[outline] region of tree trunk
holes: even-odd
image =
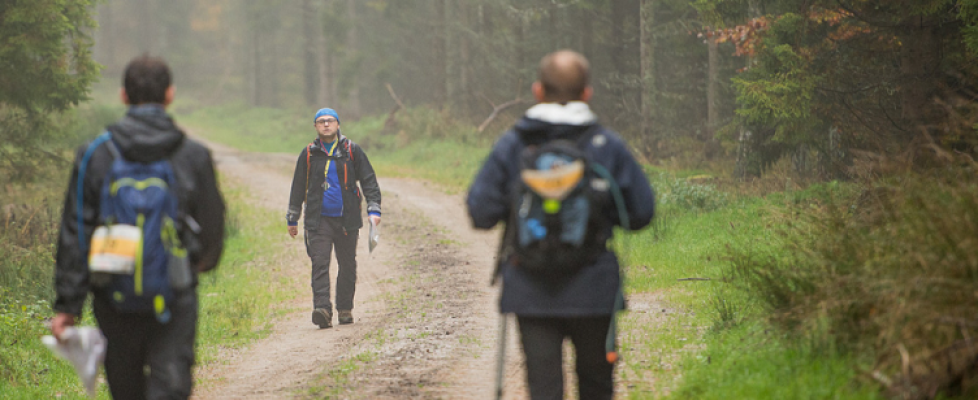
[[[935,31],[936,22],[932,18],[917,16],[911,16],[905,20],[901,37],[902,46],[900,51],[901,67],[901,101],[902,117],[906,122],[911,135],[915,135],[919,132],[918,128],[927,125],[936,112],[936,106],[933,100],[936,88],[935,77],[941,62],[941,38]]]
[[[444,17],[442,21],[441,31],[444,38],[445,51],[444,72],[447,104],[454,106],[459,104],[458,73],[460,66],[458,62],[458,41],[457,32],[452,22],[457,18],[457,10],[453,10],[454,1],[450,0],[441,0],[444,8]]]
[[[303,39],[304,77],[304,98],[306,104],[311,105],[316,104],[319,91],[320,93],[318,80],[320,71],[318,56],[320,52],[318,49],[320,42],[317,37],[322,36],[322,29],[316,20],[318,8],[314,7],[311,0],[302,0],[302,7],[303,13],[302,17]]]
[[[746,179],[750,177],[755,177],[760,174],[753,165],[754,151],[758,141],[751,131],[752,127],[741,126],[738,142],[737,158],[735,168],[735,176],[740,179]],[[748,16],[752,19],[762,16],[761,12],[759,0],[748,0]],[[747,68],[750,68],[754,62],[753,57],[748,56],[747,59]]]
[[[654,126],[656,98],[655,62],[655,41],[652,31],[654,20],[654,0],[641,0],[639,16],[640,42],[640,74],[642,83],[641,94],[641,135],[646,145],[646,152],[654,157],[658,152],[659,138]]]
[[[524,82],[522,74],[527,65],[526,60],[526,40],[527,23],[526,18],[521,11],[518,16],[518,25],[515,29],[516,37],[517,38],[516,43],[514,69],[516,72],[513,76],[513,81],[512,83],[516,93],[523,93],[525,89],[521,86]]]
[[[316,31],[315,36],[316,41],[315,52],[318,70],[317,89],[317,97],[316,95],[317,108],[330,106],[336,100],[336,89],[334,75],[333,59],[329,56],[330,50],[330,46],[327,42],[324,28],[318,24],[315,24]],[[325,0],[325,4],[328,6],[331,0]],[[315,15],[322,16],[318,11]],[[332,9],[330,6],[326,9]]]
[[[467,116],[471,111],[471,100],[470,75],[471,67],[472,63],[471,58],[471,36],[467,33],[463,32],[459,39],[458,74],[460,98],[463,105],[463,111]],[[464,27],[470,26],[470,20],[471,10],[469,4],[463,2],[458,5],[458,11],[460,23]]]
[[[434,56],[433,63],[433,70],[437,75],[435,78],[436,85],[434,89],[436,106],[441,106],[445,104],[447,100],[448,89],[447,84],[447,57],[446,53],[447,41],[445,29],[446,21],[446,7],[445,0],[434,0],[435,14],[435,26],[432,43]]]
[[[708,51],[708,75],[707,98],[707,132],[706,143],[704,149],[704,157],[711,160],[720,150],[720,144],[716,135],[719,124],[718,95],[719,87],[719,59],[718,44],[715,37],[707,37]]]
[[[719,114],[717,106],[718,98],[719,76],[719,64],[718,43],[714,37],[707,38],[708,46],[708,77],[707,100],[707,122],[709,138],[713,138],[719,123]]]
[[[612,0],[612,36],[611,45],[609,50],[612,63],[616,71],[623,74],[627,69],[625,64],[626,32],[627,18],[630,10],[628,10],[628,0]]]
[[[359,23],[357,9],[357,0],[347,0],[347,17],[350,28],[348,32],[347,44],[350,58],[358,59],[360,50],[359,35]],[[360,88],[358,80],[359,74],[354,74],[347,100],[347,112],[355,119],[361,115],[360,92]]]
[[[582,54],[591,59],[593,55],[593,41],[594,37],[593,28],[593,16],[590,10],[580,6],[579,24],[580,22],[580,31],[579,50]]]
[[[561,48],[559,37],[558,16],[558,8],[556,2],[551,2],[548,11],[548,32],[550,51],[554,51]]]
[[[250,43],[251,56],[249,61],[251,78],[250,80],[251,104],[254,106],[262,106],[261,92],[263,84],[262,80],[261,59],[261,46],[262,38],[260,33],[259,14],[258,6],[253,4],[249,17],[252,37]]]

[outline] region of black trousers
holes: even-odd
[[[114,400],[164,400],[189,399],[192,389],[192,368],[194,364],[194,350],[198,309],[198,299],[194,288],[177,294],[169,306],[172,318],[166,323],[160,323],[153,314],[138,314],[118,313],[108,300],[96,295],[93,304],[93,311],[99,326],[107,340],[107,346],[104,364],[109,389]]]
[[[357,276],[356,250],[358,239],[358,230],[347,232],[343,229],[340,217],[320,217],[321,219],[317,230],[313,231],[305,230],[305,242],[308,254],[312,263],[312,273],[311,280],[314,308],[321,308],[332,311],[329,269],[331,260],[331,253],[335,250],[338,267],[338,272],[336,286],[336,310],[352,310]]]
[[[562,400],[564,393],[562,346],[566,337],[573,342],[576,354],[576,370],[579,386],[579,399],[586,400],[613,399],[613,365],[606,360],[605,342],[611,316],[595,317],[561,318],[517,316],[523,349],[526,361],[527,379],[530,395],[533,400]]]

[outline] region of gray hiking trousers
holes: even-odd
[[[338,272],[336,286],[336,310],[352,310],[355,291],[357,262],[356,261],[356,250],[358,239],[358,230],[346,232],[342,226],[342,217],[322,217],[317,230],[313,231],[305,230],[305,241],[307,253],[311,259],[312,265],[311,284],[313,291],[313,298],[314,308],[321,308],[332,311],[330,278],[329,269],[331,258],[334,248],[338,266]]]

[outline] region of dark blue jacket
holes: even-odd
[[[593,265],[585,267],[565,282],[544,281],[506,263],[501,264],[502,283],[501,312],[529,316],[571,317],[608,315],[612,313],[620,282],[618,259],[612,251],[606,250]],[[481,229],[490,229],[501,221],[507,221],[510,213],[513,181],[519,177],[519,157],[525,146],[520,134],[532,142],[577,136],[597,122],[580,125],[551,123],[524,117],[498,140],[469,190],[467,201],[468,210],[474,226]],[[603,165],[620,185],[629,218],[629,227],[634,230],[648,226],[654,214],[654,196],[648,180],[620,137],[613,131],[597,125],[598,133],[585,145],[585,152],[591,161]],[[614,206],[607,210],[607,216],[620,226]]]

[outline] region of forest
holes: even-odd
[[[388,169],[453,184],[459,192],[474,174],[474,160],[442,164],[436,152],[485,155],[493,140],[534,102],[530,89],[541,56],[561,48],[585,54],[591,64],[592,107],[602,123],[619,132],[650,175],[662,211],[647,236],[620,243],[666,253],[673,243],[711,243],[686,271],[708,273],[710,280],[692,294],[676,292],[669,301],[706,304],[702,354],[739,354],[733,336],[761,349],[753,360],[785,360],[795,352],[845,365],[840,392],[900,399],[969,398],[977,393],[978,351],[971,339],[978,327],[978,91],[978,0],[42,0],[0,0],[0,191],[0,321],[37,333],[41,322],[13,316],[50,299],[50,255],[56,236],[61,195],[74,148],[90,140],[123,112],[116,93],[127,61],[143,53],[164,57],[171,66],[181,100],[171,109],[180,122],[209,133],[201,136],[249,150],[292,152],[312,138],[305,118],[320,107],[333,107],[363,133],[358,142],[388,159]],[[717,355],[715,363],[686,362],[676,390],[651,397],[722,398],[723,387],[746,385],[744,377],[723,375],[737,363]],[[0,360],[0,389],[28,385],[13,364]],[[631,293],[655,292],[667,284],[642,276],[629,285]],[[635,268],[674,260],[629,249]],[[678,235],[684,225],[725,232],[723,238]],[[770,347],[768,328],[784,334]],[[687,274],[670,271],[671,283]]]

